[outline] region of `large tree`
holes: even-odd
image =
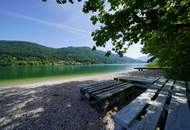
[[[110,41],[113,45],[112,50],[120,55],[124,54],[129,46],[133,44],[140,43],[144,45],[143,52],[149,54],[153,57],[152,59],[156,58],[161,66],[168,67],[167,72],[168,76],[174,78],[186,80],[190,80],[190,43],[190,0],[86,0],[83,9],[83,13],[90,13],[94,14],[91,18],[93,25],[98,24],[100,27],[92,33],[93,40],[94,40],[97,46],[104,46]],[[67,2],[67,0],[56,0],[59,4],[63,4]],[[73,3],[73,0],[68,0],[68,2]]]

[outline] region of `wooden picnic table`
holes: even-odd
[[[80,90],[81,96],[81,98],[86,100],[89,104],[93,105],[95,104],[101,108],[106,109],[105,105],[106,106],[109,106],[115,102],[119,100],[119,98],[123,98],[119,95],[123,95],[124,94],[125,96],[130,95],[134,95],[130,97],[132,97],[139,94],[139,92],[143,91],[147,88],[144,87],[146,83],[151,84],[159,78],[152,78],[129,77],[127,77],[122,78],[115,78],[115,80],[109,80],[91,84],[84,86],[82,86]],[[144,83],[141,90],[137,90],[136,87],[138,83],[139,87],[141,83],[142,84]],[[100,105],[97,105],[98,104]]]
[[[114,80],[109,80],[97,83],[91,84],[87,86],[82,86],[80,90],[82,98],[85,98],[89,100],[101,100],[105,98],[107,98],[125,90],[135,86],[136,84],[141,83],[148,84],[146,83],[151,84],[160,78],[158,77],[121,77],[117,78],[114,78]]]
[[[115,123],[116,125],[115,130],[121,130],[125,129],[130,130],[154,130],[158,128],[160,129],[171,130],[189,130],[190,128],[190,110],[188,102],[189,102],[189,99],[187,95],[189,95],[189,88],[188,84],[190,84],[183,81],[179,81],[167,80],[167,82],[165,82],[163,78],[161,82],[160,79],[151,86],[158,89],[154,89],[150,88],[145,91],[129,104],[123,108],[118,112],[117,113],[115,117]],[[166,90],[170,90],[171,91],[166,91]]]
[[[126,82],[119,81],[113,80],[107,80],[109,81],[105,81],[94,84],[90,84],[89,86],[81,87],[80,91],[81,95],[81,98],[86,100],[89,104],[96,106],[99,111],[103,111],[105,110],[112,104],[116,101],[117,97],[116,95],[119,95],[121,93],[131,89],[132,87],[133,89],[134,84]],[[114,97],[116,98],[113,98]]]
[[[89,101],[97,102],[104,102],[107,107],[110,98],[113,99],[118,98],[118,94],[122,93],[127,95],[132,92],[131,96],[135,94],[134,91],[129,91],[134,88],[137,89],[144,89],[132,99],[131,97],[131,101],[124,106],[118,111],[114,117],[115,125],[115,130],[153,130],[157,129],[172,130],[190,130],[190,82],[178,81],[167,79],[163,77],[157,77],[153,78],[149,77],[141,78],[143,77],[119,77],[114,80],[110,80],[97,83],[86,86],[81,88],[81,96]]]

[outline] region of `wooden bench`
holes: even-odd
[[[118,112],[116,114],[114,119],[115,121],[115,130],[121,130],[125,129],[130,130],[154,130],[157,128],[168,130],[189,130],[190,128],[190,111],[188,103],[187,104],[188,100],[187,95],[190,93],[185,89],[190,86],[187,86],[184,81],[176,81],[170,80],[166,82],[166,80],[164,79],[160,79],[154,83],[151,88],[148,89],[140,95],[134,100],[125,107]],[[151,89],[153,88],[158,88],[156,89]]]
[[[137,86],[142,86],[146,87],[151,85],[161,77],[137,77],[131,76],[133,77],[120,77],[114,78],[114,80],[126,82],[129,82],[135,84]]]
[[[83,87],[82,86],[80,90],[81,94],[82,97],[87,99],[90,100],[94,100],[98,101],[103,99],[108,98],[113,95],[120,92],[125,90],[133,86],[133,84],[119,81],[111,80],[103,82],[102,82],[91,85],[89,86]]]
[[[123,93],[128,90],[130,91],[133,88],[134,84],[126,82],[118,81],[114,80],[111,80],[107,81],[101,82],[94,84],[92,84],[88,86],[85,86],[81,87],[80,91],[82,99],[84,99],[97,110],[102,113],[106,111],[108,107],[109,107],[116,103],[120,97],[119,95]]]
[[[138,71],[142,71],[146,69],[147,70],[156,70],[167,69],[167,67],[137,67],[133,69],[137,69]]]
[[[146,84],[151,84],[157,80],[158,80],[158,78],[148,77],[150,78],[134,77],[121,77],[123,78],[118,78],[114,80],[110,80],[97,83],[95,83],[87,85],[81,87],[80,91],[82,99],[86,99],[87,102],[92,105],[96,104],[99,108],[96,109],[102,108],[101,109],[99,109],[103,111],[107,109],[105,108],[112,105],[111,104],[123,105],[123,103],[126,104],[129,102],[141,93],[147,89],[145,86],[150,86]],[[143,89],[139,89],[141,83],[145,85],[142,88]],[[137,85],[139,85],[138,88],[137,90]]]

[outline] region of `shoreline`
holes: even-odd
[[[116,109],[113,109],[104,114],[99,113],[95,110],[93,106],[89,105],[85,100],[81,100],[80,87],[88,85],[92,83],[96,83],[101,80],[108,80],[118,76],[152,76],[157,77],[161,75],[156,71],[139,71],[131,69],[123,71],[110,73],[96,74],[89,76],[84,76],[72,78],[63,78],[58,80],[54,79],[49,80],[45,82],[41,81],[41,83],[37,82],[37,83],[28,84],[11,87],[0,88],[0,92],[1,100],[0,98],[1,105],[1,109],[0,116],[1,114],[0,124],[0,128],[8,130],[16,129],[23,130],[29,129],[33,130],[40,129],[52,130],[57,129],[61,129],[74,130],[72,129],[83,130],[85,129],[90,130],[114,130],[114,122],[113,118]]]
[[[113,79],[115,77],[121,76],[125,74],[125,75],[130,72],[137,71],[135,70],[131,68],[132,69],[122,71],[114,72],[101,73],[85,75],[80,75],[64,77],[60,76],[61,77],[47,77],[32,79],[26,79],[11,81],[6,81],[0,82],[0,88],[10,88],[14,87],[25,88],[32,88],[44,86],[52,86],[68,82],[77,81],[95,80],[98,81],[102,80],[106,80]]]

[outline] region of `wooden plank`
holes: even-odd
[[[163,89],[166,89],[171,90],[171,88],[174,84],[174,80],[168,80],[168,81],[165,85]]]
[[[112,90],[101,93],[97,95],[93,95],[96,97],[94,98],[101,99],[107,98],[115,94],[125,90],[135,85],[133,84],[127,83],[129,84],[126,84],[120,87],[112,89]]]
[[[96,95],[104,92],[109,91],[113,89],[121,87],[130,83],[119,83],[121,84],[114,85],[110,87],[108,87],[104,89],[99,90],[91,93],[91,94]]]
[[[175,94],[182,95],[180,94],[185,95],[186,93],[186,85],[184,81],[176,81],[175,85],[174,86],[173,92],[175,92],[172,94]]]
[[[89,89],[87,92],[90,93],[104,89],[117,85],[121,84],[123,82],[113,82],[115,83],[104,85],[105,86],[100,86]]]
[[[153,98],[157,91],[158,90],[152,89],[147,89],[146,91],[139,96],[129,104],[121,110],[118,112],[117,113],[115,117],[115,122],[120,125],[124,127],[125,128],[127,126],[136,118],[146,105],[151,99],[152,98]],[[161,86],[165,84],[165,80],[161,79],[158,80],[161,82],[157,83],[157,82],[152,85],[157,85]]]
[[[174,84],[174,80],[168,80],[168,81],[162,89],[162,91],[172,92],[173,90],[172,91],[172,87]]]
[[[161,91],[155,101],[150,101],[150,105],[147,110],[147,112],[142,120],[139,121],[137,120],[136,119],[132,125],[130,125],[130,130],[155,130],[159,121],[161,114],[164,109],[165,104],[169,95],[169,92],[163,91]],[[167,87],[169,89],[171,89],[172,86],[174,81],[170,80],[165,84],[164,88]]]
[[[146,77],[132,76],[126,76],[128,77],[123,77],[113,78],[116,79],[125,79],[130,81],[134,81],[138,80],[136,81],[140,80],[141,82],[141,80],[146,81],[147,80],[154,81],[154,80],[159,78],[160,77],[155,78],[157,77]]]
[[[176,93],[175,91],[172,95],[172,98],[170,104],[167,118],[165,128],[165,130],[189,130],[190,128],[190,122],[189,124],[190,118],[190,110],[187,101],[186,94],[184,90],[185,85],[183,84],[185,83],[181,82],[177,81],[174,86],[174,90],[178,92]]]
[[[151,88],[154,88],[159,90],[162,89],[163,85],[165,84],[167,80],[164,78],[160,78],[159,80],[152,85],[151,84]]]
[[[152,83],[159,79],[159,76],[158,78],[148,77],[147,78],[141,77],[121,77],[117,79],[115,78],[117,80],[128,82],[135,82],[148,83]]]
[[[118,81],[114,82],[108,85],[108,84],[102,86],[92,87],[92,88],[87,90],[83,92],[81,92],[82,96],[88,99],[91,99],[89,98],[93,95],[90,95],[94,92],[99,91],[104,89],[109,88],[113,86],[115,86],[122,83],[123,82],[116,82]]]
[[[82,86],[80,90],[83,91],[84,91],[91,88],[98,86],[107,85],[105,84],[116,82],[113,80],[107,80],[109,81],[105,81],[96,83],[89,84],[85,86]]]
[[[135,119],[145,106],[151,99],[155,94],[157,90],[148,89],[129,104],[121,110],[118,112],[117,113],[115,117],[115,122],[125,128],[126,127]]]
[[[136,67],[133,69],[143,70],[145,69],[152,70],[150,69],[154,70],[167,69],[167,67]]]
[[[139,88],[146,89],[154,89],[158,90],[161,89],[162,86],[156,87],[158,86],[152,86],[154,85],[150,86],[149,86],[141,84],[135,83],[135,86]],[[171,80],[169,81],[168,81],[164,88],[162,88],[162,91],[171,92],[173,91],[170,89],[170,85],[168,88],[167,85],[170,81],[172,83],[172,85],[174,81],[172,80]]]
[[[166,102],[168,94],[168,92],[166,92],[162,91],[162,93],[161,91],[155,101],[152,102],[148,109],[146,114],[142,120],[141,121],[135,120],[129,128],[129,130],[155,130],[159,121],[160,115],[161,117],[161,113],[164,109],[164,106]]]
[[[95,88],[99,86],[106,86],[109,82],[109,84],[115,82],[114,80],[108,80],[110,81],[101,82],[93,84],[83,87],[80,88],[81,98],[85,98],[89,99],[90,97],[89,93],[85,92],[88,91],[90,89]]]

